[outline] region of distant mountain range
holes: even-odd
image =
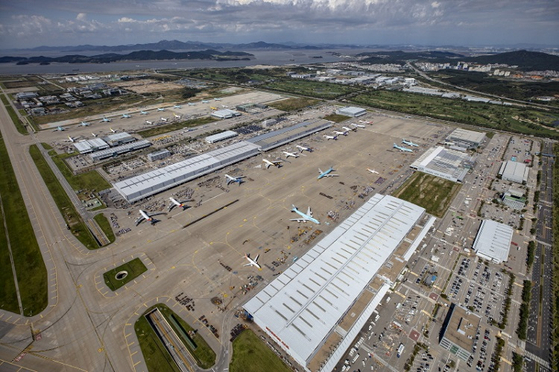
[[[8,63],[27,64],[31,63],[48,64],[53,62],[64,63],[107,63],[121,61],[165,60],[181,60],[198,59],[224,61],[229,60],[247,60],[254,56],[250,53],[229,51],[222,52],[209,49],[202,51],[176,52],[165,50],[152,51],[148,50],[135,51],[127,54],[108,53],[90,56],[78,55],[67,55],[59,57],[47,57],[43,56],[31,57],[14,57],[10,56],[0,57],[0,63]]]

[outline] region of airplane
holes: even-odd
[[[156,109],[158,110],[156,111],[165,111],[165,108],[161,107]]]
[[[283,153],[286,157],[287,158],[291,156],[292,157],[298,158],[300,156],[296,153],[293,153],[285,151],[282,151]]]
[[[366,128],[366,126],[362,124],[351,123],[351,127],[352,126],[356,128]]]
[[[296,145],[296,146],[300,151],[302,153],[304,151],[312,152],[312,148],[299,145]]]
[[[301,218],[290,219],[291,221],[304,222],[310,221],[318,225],[320,225],[319,221],[313,217],[312,212],[310,206],[308,208],[307,213],[304,213],[298,210],[298,208],[294,205],[291,206],[293,207],[291,211],[297,213]]]
[[[88,122],[83,121],[79,124],[78,125],[78,126],[82,126],[85,127],[90,125],[90,123]]]
[[[335,174],[331,174],[332,170],[333,172],[334,170],[333,166],[331,167],[325,171],[322,171],[319,167],[318,172],[319,170],[319,175],[317,178],[317,180],[319,180],[324,177],[336,177],[340,175]]]
[[[324,137],[328,140],[332,139],[333,140],[337,140],[338,136],[336,135],[337,136],[324,135]]]
[[[419,145],[412,142],[413,141],[407,141],[409,140],[402,139],[402,143],[406,144],[406,145],[414,147],[418,147]]]
[[[142,111],[141,110],[140,115],[146,115],[149,113],[146,111]]]
[[[122,116],[122,118],[131,118],[131,115],[124,113]]]
[[[170,197],[171,205],[170,203],[168,211],[170,212],[173,208],[177,206],[182,208],[184,210],[188,208],[188,207],[185,203],[188,201],[182,201],[180,202],[175,199],[172,197]]]
[[[200,102],[205,103],[209,103],[209,101],[207,100],[203,100]]]
[[[250,263],[248,263],[243,266],[254,266],[261,270],[261,266],[257,263],[259,256],[258,254],[253,260],[250,256],[250,254],[245,254],[245,259]]]
[[[188,104],[189,106],[193,106],[196,104],[192,102],[189,102]]]
[[[177,104],[173,106],[173,108],[178,109],[182,108],[180,107],[182,106]]]
[[[270,161],[266,159],[263,159],[263,162],[266,163],[266,169],[267,169],[271,166],[275,166],[279,168],[281,167],[281,161],[278,160],[274,161]]]
[[[116,130],[115,130],[111,128],[110,127],[110,131],[113,133],[116,133],[118,131]]]
[[[342,129],[343,129],[347,132],[351,131],[355,131],[358,129],[354,128],[350,128],[343,126]]]
[[[177,119],[181,119],[182,115],[173,114],[175,115],[173,116]]]
[[[136,227],[138,225],[145,220],[149,222],[153,225],[160,220],[156,220],[158,219],[152,218],[156,215],[167,214],[165,213],[153,213],[146,212],[140,209],[139,212],[141,216],[135,221],[135,223]]]
[[[394,143],[393,146],[393,148],[395,148],[403,152],[412,152],[414,151],[410,149],[402,146],[398,146],[398,145]]]
[[[146,120],[145,123],[149,125],[152,125],[153,123],[153,121]]]
[[[245,177],[246,176],[243,176],[233,177],[227,174],[225,174],[225,177],[227,181],[227,185],[228,185],[233,182],[237,182],[240,186],[244,181],[241,179]]]
[[[108,118],[107,119],[104,115],[100,122],[111,122],[112,119]]]
[[[335,130],[332,132],[335,133],[337,135],[342,135],[346,136],[348,135],[348,131],[343,131],[343,132]]]
[[[221,98],[214,98],[215,101],[221,101]]]
[[[68,136],[69,141],[73,143],[74,143],[76,138],[74,138],[70,136]]]
[[[167,122],[169,120],[166,118],[161,117],[160,120],[164,122]]]
[[[209,107],[213,110],[217,110],[217,108],[215,107]]]
[[[368,171],[374,174],[379,174],[379,172],[373,169],[367,168]]]
[[[65,131],[65,129],[63,127],[59,126],[58,125],[56,129],[54,129],[54,132],[59,131]]]
[[[91,133],[93,137],[97,137],[97,134],[96,134],[92,132],[93,133]]]

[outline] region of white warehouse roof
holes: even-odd
[[[448,137],[452,140],[466,142],[478,145],[483,141],[485,137],[485,133],[481,132],[472,131],[460,128],[456,128]]]
[[[422,216],[425,209],[394,197],[377,194],[367,202],[260,292],[244,306],[261,328],[275,336],[287,351],[302,365],[306,366],[359,296],[373,279],[375,275]]]
[[[335,112],[338,114],[353,117],[357,117],[366,114],[366,110],[362,108],[356,107],[347,106],[339,109]]]
[[[490,220],[483,220],[473,245],[473,248],[479,256],[497,263],[507,261],[513,234],[513,230],[510,226]]]
[[[220,141],[238,136],[238,133],[233,131],[228,130],[214,135],[209,136],[205,138],[206,142],[210,143],[214,143]]]
[[[499,173],[502,177],[503,180],[508,180],[513,182],[520,183],[527,182],[528,179],[529,169],[525,164],[513,161],[506,161],[502,163],[500,168]]]

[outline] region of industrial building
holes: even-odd
[[[307,121],[294,125],[260,135],[247,140],[247,141],[255,144],[259,146],[261,151],[267,151],[300,138],[304,137],[331,127],[332,125],[330,121],[319,119],[320,120]]]
[[[410,167],[419,171],[426,173],[455,182],[461,182],[467,174],[470,169],[475,165],[475,158],[465,153],[438,146],[429,149],[411,164]]]
[[[136,138],[130,135],[129,133],[125,132],[121,132],[119,133],[115,133],[108,135],[102,138],[112,147],[119,146],[125,144],[136,141]]]
[[[485,133],[467,130],[461,128],[457,128],[447,137],[447,141],[454,142],[458,147],[464,147],[469,149],[476,148],[484,141],[485,137]]]
[[[336,114],[352,117],[358,117],[366,114],[366,110],[361,108],[347,106],[336,110]]]
[[[511,188],[503,194],[502,199],[502,203],[516,210],[522,210],[524,207],[526,202],[526,198],[523,191],[517,189]]]
[[[436,219],[427,215],[423,208],[394,197],[376,194],[368,201],[244,305],[245,310],[253,317],[255,323],[295,360],[308,371],[331,371],[343,356],[404,267],[406,262],[417,248]]]
[[[513,234],[513,230],[510,226],[490,220],[483,220],[477,234],[473,245],[473,249],[477,255],[483,258],[494,262],[498,264],[506,260],[507,262]]]
[[[113,147],[103,150],[91,153],[89,156],[94,161],[98,161],[123,154],[129,152],[137,150],[148,147],[152,145],[150,141],[144,140],[129,143],[119,146]]]
[[[169,150],[165,149],[159,151],[157,151],[147,154],[147,157],[149,161],[156,161],[164,159],[170,156],[171,156],[171,152]]]
[[[85,154],[106,149],[110,147],[106,142],[99,138],[93,138],[95,139],[82,140],[74,143],[74,146],[80,154]]]
[[[216,118],[219,119],[226,119],[242,115],[238,111],[227,109],[221,109],[223,110],[219,110],[212,112],[211,116]]]
[[[451,304],[442,326],[439,336],[439,342],[440,346],[454,354],[462,360],[467,361],[472,354],[475,339],[480,323],[481,319],[478,315],[474,314],[463,308],[451,302]]]
[[[512,161],[504,161],[501,166],[498,173],[501,176],[502,180],[509,181],[521,184],[526,183],[528,179],[529,173],[529,168],[523,163]]]
[[[217,142],[232,138],[238,136],[238,133],[233,131],[228,130],[214,135],[209,136],[205,138],[206,142],[211,144]]]

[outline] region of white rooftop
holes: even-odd
[[[490,220],[483,220],[475,240],[473,247],[477,254],[486,259],[491,260],[497,263],[507,261],[513,234],[513,230],[510,226]]]
[[[485,137],[485,133],[481,132],[472,131],[460,128],[456,128],[448,137],[454,140],[458,140],[470,142],[478,144],[482,142]]]
[[[308,363],[313,356],[379,270],[424,213],[424,209],[408,202],[393,197],[377,194],[361,207],[266,287],[244,306],[262,329],[267,328],[289,348],[289,352],[298,362]]]

